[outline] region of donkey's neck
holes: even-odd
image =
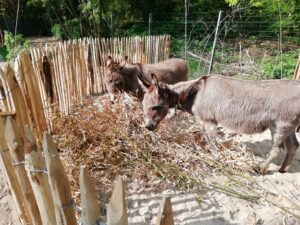
[[[192,80],[178,83],[173,85],[169,85],[170,90],[176,102],[176,106],[181,110],[186,111],[192,114],[193,114],[192,109],[194,102],[198,90],[197,86],[198,88],[199,79],[194,79],[196,80]]]
[[[124,90],[127,92],[129,92],[140,99],[141,100],[143,99],[144,93],[144,92],[141,86],[138,81],[138,77],[140,72],[139,66],[135,64],[126,64],[126,65],[123,69],[123,76],[125,80],[125,86]]]
[[[172,85],[168,85],[170,90],[171,90],[176,93],[180,95],[187,91],[187,90],[191,88],[190,87],[194,85],[198,82],[199,82],[199,79],[193,79],[195,80],[183,81]]]
[[[123,73],[128,76],[129,75],[133,75],[138,76],[139,72],[140,74],[140,69],[138,64],[126,64],[126,65],[123,70]]]

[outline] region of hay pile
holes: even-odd
[[[225,137],[217,139],[209,137],[197,126],[192,116],[182,112],[178,112],[175,118],[164,120],[155,132],[148,131],[143,125],[143,116],[141,104],[135,101],[126,104],[121,99],[116,103],[112,105],[105,96],[85,99],[82,104],[78,104],[72,115],[54,119],[53,124],[53,137],[58,146],[61,157],[65,165],[67,173],[70,177],[73,193],[78,193],[79,188],[78,181],[80,165],[86,165],[89,169],[99,191],[106,192],[111,191],[111,186],[117,175],[123,175],[129,183],[138,182],[140,189],[147,188],[158,191],[166,188],[189,189],[201,185],[205,176],[223,172],[224,168],[229,168],[243,173],[249,171],[254,162],[246,150],[237,143]]]

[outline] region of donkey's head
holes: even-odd
[[[157,77],[153,74],[151,74],[152,78],[152,83],[147,86],[146,94],[144,96],[143,103],[143,107],[145,118],[145,124],[146,128],[150,130],[154,130],[163,118],[168,114],[169,108],[170,108],[174,107],[178,98],[177,94],[173,92],[172,91],[167,84],[159,83]]]
[[[106,88],[113,102],[115,94],[123,91],[125,87],[125,82],[122,71],[127,61],[127,57],[126,55],[125,60],[123,60],[119,63],[114,62],[110,55],[108,58],[106,64],[106,69],[105,80]]]

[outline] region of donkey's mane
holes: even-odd
[[[191,92],[190,94],[194,93],[194,92],[199,90],[199,86],[202,80],[205,83],[207,76],[203,76],[203,77],[187,81],[180,82],[173,85],[168,85],[168,87],[171,91],[180,95],[181,95],[186,92]]]
[[[116,63],[114,62],[112,63],[108,66],[112,72],[116,72],[120,71],[120,68],[119,63]]]

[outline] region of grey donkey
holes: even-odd
[[[274,158],[278,155],[279,151],[286,149],[287,153],[284,161],[279,171],[284,172],[288,171],[291,165],[292,160],[299,145],[295,134],[295,130],[300,124],[300,81],[279,80],[255,81],[239,80],[218,75],[212,76],[204,76],[198,79],[192,80],[171,85],[160,83],[155,75],[152,75],[152,85],[148,87],[143,100],[143,108],[145,116],[145,125],[150,130],[154,130],[162,119],[167,115],[169,109],[176,106],[180,109],[188,112],[194,115],[205,123],[215,126],[219,125],[237,132],[246,134],[259,133],[264,131],[269,128],[272,134],[273,146],[267,158],[256,171],[265,174],[268,166]]]

